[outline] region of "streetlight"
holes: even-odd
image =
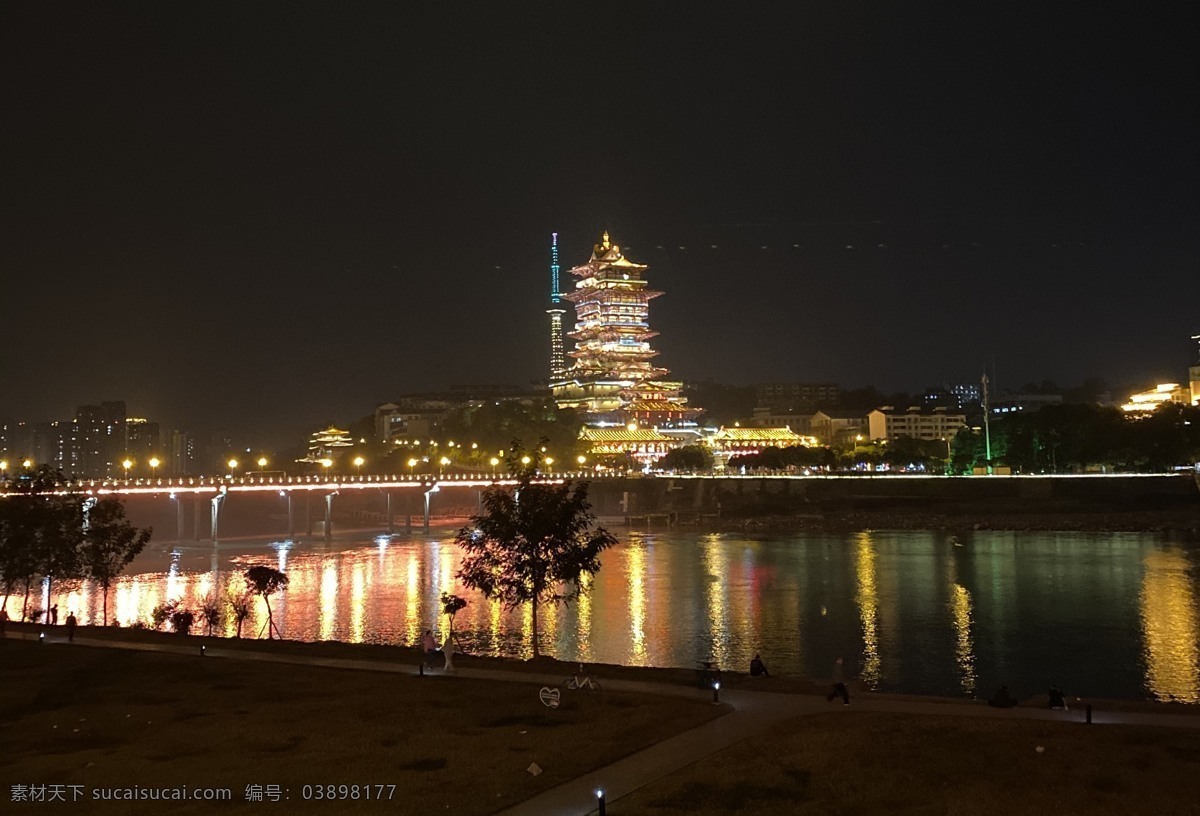
[[[122,462],[122,466],[124,470],[125,479],[128,480],[129,476],[129,471],[133,464],[133,462],[127,458]]]
[[[33,464],[32,460],[27,458],[22,463],[23,468],[28,469],[32,468]]]
[[[439,461],[439,463],[443,469],[450,464],[450,459],[444,455]]]
[[[266,456],[262,456],[257,460],[257,464],[260,470],[264,469],[268,463]]]
[[[239,464],[238,460],[235,458],[230,458],[227,463],[231,473],[236,470]]]
[[[152,457],[148,463],[150,465],[152,472],[152,478],[156,477],[156,470],[160,463],[160,460],[156,457]]]
[[[521,464],[525,465],[529,465],[532,460],[527,454],[520,459]]]
[[[361,466],[364,464],[365,460],[362,456],[357,456],[353,461],[357,471],[358,475],[361,475]]]
[[[324,473],[327,481],[329,477],[329,469],[332,464],[332,460],[328,458],[320,459],[320,463],[325,470]]]
[[[407,462],[410,469],[410,476],[414,475],[415,471],[415,467],[418,463],[418,460],[415,458],[410,458]]]
[[[6,472],[8,468],[8,464],[7,460],[0,460],[0,473]]]
[[[587,458],[585,455],[579,455],[576,459],[580,467],[580,470],[582,470]]]
[[[499,459],[495,457],[491,457],[489,461],[493,469],[493,476],[497,475],[496,474],[496,470],[499,464]]]
[[[553,464],[554,460],[552,457],[548,456],[544,458],[544,462],[548,468]]]

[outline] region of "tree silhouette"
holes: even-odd
[[[600,569],[599,554],[616,543],[616,538],[602,528],[591,529],[595,519],[587,499],[587,483],[567,481],[557,484],[534,483],[541,455],[535,449],[527,458],[519,443],[513,442],[507,468],[518,483],[513,487],[494,486],[482,495],[483,511],[456,535],[456,544],[467,553],[456,576],[468,587],[476,589],[510,609],[530,602],[532,610],[532,647],[534,658],[540,656],[538,641],[538,611],[541,604],[575,599],[584,589],[580,581],[585,574],[592,575]]]
[[[82,496],[66,489],[67,482],[59,470],[43,466],[35,470],[24,469],[5,485],[11,494],[0,501],[0,565],[7,595],[17,583],[23,583],[25,592],[22,609],[22,621],[28,616],[28,604],[31,587],[37,577],[46,579],[48,596],[55,580],[78,578],[82,575],[81,548],[83,537]]]
[[[230,592],[226,599],[228,605],[236,623],[236,630],[235,637],[240,639],[244,621],[249,617],[252,607],[252,593],[248,588],[247,591],[241,594]]]
[[[458,595],[442,592],[440,598],[443,613],[448,617],[449,623],[450,636],[454,638],[454,625],[455,617],[459,611],[468,605],[468,601]]]
[[[270,604],[269,599],[275,592],[286,589],[289,580],[287,574],[268,566],[260,565],[249,568],[244,575],[248,591],[263,598],[268,612],[268,639],[273,639],[273,633],[282,636],[273,621],[273,615]]]
[[[116,497],[99,500],[87,513],[88,522],[81,553],[83,573],[101,585],[103,596],[103,625],[107,626],[107,599],[111,585],[115,579],[144,548],[151,538],[152,530],[133,527],[126,518],[123,504]]]

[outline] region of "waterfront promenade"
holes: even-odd
[[[506,816],[580,814],[595,811],[597,789],[603,789],[613,813],[619,813],[620,800],[701,760],[800,717],[816,715],[860,716],[866,714],[1024,720],[1061,724],[1072,723],[1086,729],[1084,709],[1061,712],[1040,708],[992,709],[981,703],[889,697],[885,695],[856,694],[851,707],[829,706],[820,695],[753,690],[754,681],[744,679],[733,688],[722,688],[719,699],[729,712],[699,726],[671,736],[604,767],[600,767],[501,811]],[[197,657],[200,643],[206,644],[205,659],[248,661],[411,675],[420,673],[412,650],[375,648],[364,658],[320,656],[290,653],[271,644],[249,641],[229,642],[224,649],[220,639],[190,638],[176,644],[176,636],[124,639],[106,631],[104,637],[90,637],[84,628],[69,645],[61,628],[9,625],[7,638],[34,640],[47,630],[46,647],[126,649]],[[517,661],[488,661],[489,665],[458,668],[453,676],[478,681],[527,684],[532,695],[540,685],[560,687],[564,672],[547,673]],[[653,706],[655,696],[706,700],[713,692],[678,683],[655,681],[653,671],[642,672],[649,679],[623,679],[631,670],[613,670],[623,677],[611,678],[598,666],[605,690],[645,695],[644,705]],[[1116,725],[1200,729],[1200,715],[1149,711],[1113,711],[1100,708],[1092,712],[1092,728]],[[430,682],[437,682],[446,674],[437,669],[429,673]]]

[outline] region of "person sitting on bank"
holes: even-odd
[[[989,706],[1000,708],[1011,708],[1016,706],[1018,702],[1010,693],[1007,685],[1002,685],[993,697],[989,701]]]
[[[753,677],[757,677],[761,676],[765,677],[770,675],[767,668],[757,653],[750,663],[750,675]]]
[[[1049,708],[1053,710],[1069,710],[1063,692],[1056,686],[1052,686],[1049,690]]]
[[[431,630],[427,629],[422,638],[421,647],[424,656],[426,668],[433,668],[433,661],[437,654],[437,644]]]

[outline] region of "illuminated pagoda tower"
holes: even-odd
[[[647,341],[658,334],[649,328],[648,315],[649,301],[664,293],[649,289],[643,275],[648,266],[629,261],[605,232],[588,262],[569,271],[577,279],[574,290],[561,295],[575,305],[577,324],[569,336],[575,339],[574,364],[551,382],[552,392],[559,406],[580,409],[590,425],[635,424],[652,427],[690,421],[700,410],[688,407],[681,394],[682,382],[666,380],[669,371],[650,362],[658,354]]]
[[[550,318],[550,375],[552,381],[562,377],[567,367],[565,361],[564,350],[563,317],[565,310],[562,305],[562,297],[559,284],[559,265],[557,239],[557,233],[552,233],[550,273],[551,277],[550,300],[551,307],[546,311]]]

